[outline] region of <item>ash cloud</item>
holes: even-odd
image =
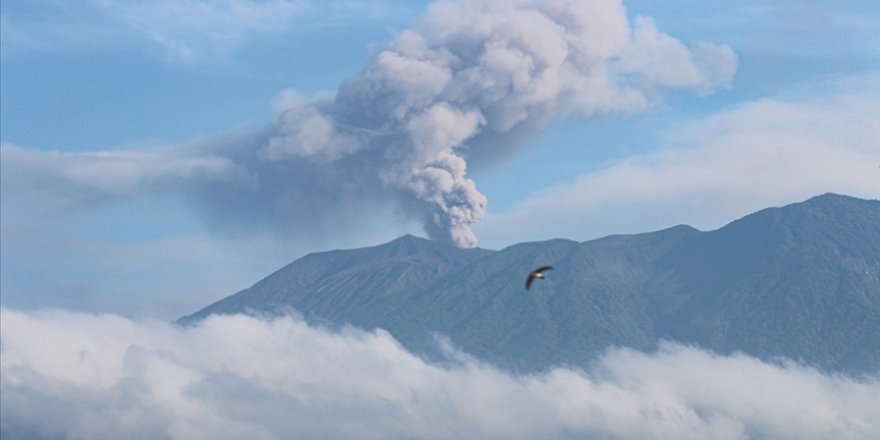
[[[541,374],[511,375],[450,348],[446,366],[430,364],[404,350],[387,332],[349,329],[334,331],[313,327],[292,316],[267,320],[246,316],[214,316],[189,329],[159,322],[138,322],[114,315],[95,315],[54,310],[25,312],[1,308],[0,313],[0,403],[0,432],[3,438],[165,438],[270,439],[297,438],[477,438],[494,439],[541,438],[678,439],[684,438],[863,439],[880,436],[880,377],[854,378],[830,375],[791,362],[771,364],[741,354],[725,356],[666,342],[652,354],[618,347],[583,368],[557,368]]]
[[[373,162],[367,171],[378,174],[380,184],[422,205],[427,217],[426,229],[432,237],[470,248],[477,243],[470,226],[482,220],[487,201],[467,174],[466,152],[471,141],[480,138],[474,145],[494,145],[493,138],[520,128],[541,129],[554,118],[636,111],[651,104],[658,89],[674,87],[709,91],[728,82],[735,69],[735,58],[729,48],[706,43],[690,48],[658,30],[650,18],[639,17],[631,28],[620,2],[523,2],[473,1],[435,3],[417,26],[401,33],[359,74],[341,86],[335,96],[323,102],[298,105],[282,113],[270,131],[270,141],[263,151],[268,159],[309,161],[324,165],[350,157],[357,162]]]
[[[736,58],[729,47],[700,41],[690,47],[658,29],[652,19],[638,16],[631,24],[621,2],[610,0],[578,1],[441,1],[431,5],[422,20],[390,41],[361,72],[341,85],[334,93],[312,99],[286,99],[276,119],[260,133],[215,140],[199,147],[186,147],[187,154],[230,161],[227,179],[199,174],[177,185],[191,195],[208,220],[220,228],[244,230],[266,225],[296,235],[308,235],[341,224],[351,223],[380,207],[396,210],[405,218],[423,218],[429,236],[462,247],[474,247],[478,241],[470,228],[483,218],[488,201],[468,174],[469,157],[486,164],[516,148],[555,119],[627,113],[649,108],[668,89],[692,89],[702,94],[727,85],[736,69]]]

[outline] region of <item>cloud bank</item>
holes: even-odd
[[[253,438],[569,438],[670,439],[693,438],[740,439],[748,438],[849,439],[875,438],[880,432],[880,378],[859,379],[825,375],[807,367],[791,364],[769,364],[744,355],[724,356],[665,342],[654,354],[614,348],[584,370],[558,368],[539,375],[513,376],[451,349],[452,365],[432,365],[405,351],[387,332],[347,329],[337,332],[312,327],[293,317],[264,320],[240,315],[213,317],[190,329],[159,322],[135,322],[116,315],[95,315],[58,311],[23,312],[2,308],[1,368],[2,438]]]
[[[476,246],[476,238],[470,227],[484,218],[487,200],[467,174],[469,156],[487,162],[510,151],[555,119],[627,113],[642,110],[657,102],[665,89],[691,89],[703,94],[728,85],[736,68],[736,58],[729,47],[703,41],[690,46],[659,30],[649,17],[636,17],[631,23],[620,1],[525,1],[476,0],[435,2],[418,24],[394,37],[357,75],[342,84],[335,93],[311,99],[285,99],[276,120],[260,133],[234,138],[224,137],[176,152],[134,152],[70,154],[48,153],[42,161],[21,161],[22,151],[4,149],[8,167],[28,167],[27,174],[52,176],[68,184],[66,190],[106,191],[110,196],[123,196],[166,176],[171,182],[166,186],[190,193],[209,219],[227,227],[245,229],[261,224],[274,225],[293,234],[311,234],[330,218],[356,218],[380,205],[393,208],[408,218],[422,218],[428,235],[464,247]],[[158,167],[150,160],[143,170],[129,167],[127,156],[165,154],[180,167]],[[88,168],[92,176],[81,178],[68,167]],[[118,188],[112,183],[123,174],[129,175]]]

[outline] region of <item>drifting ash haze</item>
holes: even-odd
[[[556,119],[634,112],[647,108],[659,100],[663,89],[692,89],[702,94],[727,85],[736,69],[736,58],[728,46],[699,42],[689,47],[657,29],[651,18],[636,17],[631,24],[620,1],[513,1],[478,0],[435,2],[417,25],[400,33],[357,75],[341,85],[335,93],[308,101],[289,93],[281,100],[278,118],[260,133],[216,139],[184,149],[90,153],[36,153],[10,146],[4,147],[4,161],[26,171],[37,187],[57,182],[53,189],[96,197],[126,197],[159,191],[181,191],[190,194],[209,222],[221,229],[248,230],[265,225],[299,237],[343,228],[341,224],[377,212],[377,206],[395,209],[408,218],[423,218],[426,232],[433,238],[469,248],[477,244],[471,227],[483,218],[488,200],[467,176],[468,159],[487,163],[511,150]]]
[[[614,348],[584,370],[559,368],[541,374],[522,376],[507,374],[450,348],[448,366],[429,364],[404,350],[387,332],[346,329],[338,332],[312,327],[293,317],[265,320],[244,316],[212,316],[191,329],[158,322],[135,322],[115,315],[95,315],[57,311],[23,312],[0,309],[2,409],[2,438],[83,438],[237,438],[260,439],[307,438],[494,438],[743,439],[747,438],[800,439],[864,439],[880,437],[880,378],[857,379],[827,375],[793,363],[769,364],[744,355],[722,356],[685,346],[663,343],[654,354]]]

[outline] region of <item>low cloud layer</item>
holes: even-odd
[[[45,186],[61,186],[66,191],[104,191],[109,196],[134,196],[144,189],[181,190],[192,196],[208,220],[221,227],[247,229],[269,224],[293,235],[307,235],[327,226],[327,219],[355,218],[380,206],[423,221],[428,235],[466,248],[477,245],[471,227],[483,219],[488,201],[467,174],[469,158],[489,162],[510,152],[555,119],[627,113],[642,110],[658,102],[664,89],[690,89],[703,94],[728,85],[736,68],[736,57],[728,46],[698,41],[690,46],[659,30],[648,16],[629,20],[620,1],[529,1],[471,0],[433,3],[419,23],[396,36],[355,76],[342,84],[333,94],[310,99],[284,98],[277,119],[258,134],[218,138],[205,144],[173,150],[78,154],[26,152],[19,148],[4,147],[5,167],[25,169],[20,174],[44,176]],[[135,156],[148,158],[142,166]],[[166,155],[172,166],[162,166]]]
[[[69,152],[31,150],[11,144],[3,144],[2,149],[5,165],[3,183],[11,193],[23,193],[46,192],[54,196],[85,199],[101,199],[145,195],[169,190],[193,181],[234,180],[245,183],[248,178],[244,171],[228,158],[217,154],[195,154],[170,148],[79,153]]]
[[[505,373],[450,349],[451,366],[432,365],[407,352],[387,332],[349,329],[336,332],[312,327],[293,317],[265,320],[242,316],[212,317],[193,328],[183,328],[160,322],[136,322],[119,316],[82,314],[62,311],[23,312],[0,309],[0,369],[2,438],[279,438],[670,438],[743,439],[747,438],[848,439],[876,438],[880,433],[880,378],[856,379],[826,375],[798,364],[771,364],[743,355],[723,356],[666,342],[654,354],[614,348],[583,370],[558,368],[543,374],[520,376]]]

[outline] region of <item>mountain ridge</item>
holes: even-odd
[[[709,232],[682,225],[640,234],[613,235],[583,242],[561,239],[516,244],[500,250],[461,249],[413,236],[404,236],[382,245],[365,248],[312,253],[290,264],[252,286],[179,320],[187,324],[214,313],[281,313],[293,309],[313,320],[387,330],[411,350],[428,355],[436,345],[432,334],[444,334],[465,351],[507,369],[533,371],[561,364],[584,365],[612,344],[649,350],[664,338],[725,352],[741,351],[765,359],[790,358],[824,370],[852,373],[880,370],[880,201],[828,194],[783,207],[763,209]],[[556,268],[527,292],[523,287],[525,276],[532,268],[549,263]]]

